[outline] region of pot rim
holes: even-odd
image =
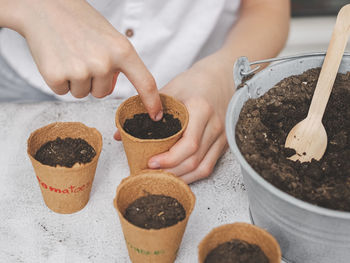
[[[280,198],[286,202],[294,205],[302,209],[316,213],[320,215],[326,216],[334,218],[345,219],[350,219],[350,212],[340,211],[330,209],[322,207],[303,201],[292,196],[282,191],[267,181],[258,174],[250,165],[243,156],[240,151],[237,145],[235,135],[235,131],[237,123],[233,124],[232,116],[236,106],[240,100],[242,102],[242,98],[245,92],[248,92],[247,86],[245,86],[235,92],[234,96],[230,100],[226,114],[225,126],[228,143],[233,153],[237,159],[241,167],[244,166],[244,168],[258,184],[277,197]],[[264,69],[256,74],[253,78],[247,81],[246,83],[252,82],[256,76],[259,76],[263,74],[268,70],[272,68],[278,68],[279,65],[283,63],[292,63],[296,60],[299,61],[305,58],[298,58],[298,59],[283,61],[269,66]],[[326,55],[315,54],[315,57],[323,57]],[[344,53],[344,56],[349,56],[350,53]]]
[[[186,113],[186,116],[184,124],[181,123],[182,126],[180,130],[171,136],[159,139],[142,139],[134,136],[125,131],[119,117],[120,112],[124,107],[124,106],[128,101],[136,98],[141,96],[137,95],[130,97],[121,103],[118,107],[115,116],[115,124],[118,129],[128,138],[132,141],[139,143],[160,143],[166,141],[168,141],[176,137],[180,134],[183,134],[184,132],[187,128],[189,120],[189,114],[186,105],[181,101],[169,95],[159,92],[160,97],[164,97],[172,100],[176,102],[177,104],[182,106]]]

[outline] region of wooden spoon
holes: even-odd
[[[313,159],[317,160],[321,159],[327,147],[327,134],[322,122],[322,118],[331,93],[332,89],[339,67],[348,40],[350,29],[350,3],[341,8],[338,14],[336,22],[326,55],[313,96],[307,117],[292,128],[288,135],[285,143],[285,147],[295,149],[296,154],[288,158],[294,161],[309,162]]]

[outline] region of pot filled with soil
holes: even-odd
[[[102,149],[102,136],[96,129],[88,127],[81,123],[75,122],[59,122],[50,124],[35,131],[30,136],[27,143],[27,152],[32,164],[46,205],[55,212],[65,214],[73,213],[78,211],[85,207],[89,199],[91,189],[94,178],[98,160]]]
[[[306,116],[324,58],[324,54],[310,54],[294,59],[288,59],[270,66],[255,75],[244,83],[236,92],[229,105],[226,117],[226,132],[230,147],[240,164],[244,181],[247,187],[252,222],[265,229],[275,237],[281,246],[283,256],[287,262],[317,263],[336,262],[349,262],[350,254],[350,173],[349,159],[350,153],[350,103],[350,54],[344,54],[334,86],[323,119],[328,136],[328,143],[326,151],[322,159],[304,163],[294,162],[287,158],[296,153],[284,147],[286,138],[291,128]],[[235,83],[238,84],[242,78],[241,74],[250,70],[250,65],[246,58],[242,58],[237,61],[235,69]]]
[[[188,185],[172,174],[159,170],[146,170],[136,175],[124,179],[118,187],[116,196],[114,200],[114,204],[119,216],[130,258],[132,262],[153,262],[158,263],[174,262],[178,250],[190,215],[194,207],[195,201],[195,197]]]
[[[151,120],[144,107],[139,96],[135,96],[128,99],[120,105],[116,113],[116,126],[120,132],[123,144],[127,157],[131,176],[143,170],[148,168],[148,160],[153,156],[164,152],[170,149],[181,137],[187,126],[189,117],[187,110],[184,104],[167,95],[160,94],[164,115],[161,121],[156,122]]]
[[[281,263],[281,250],[276,240],[266,231],[256,226],[245,223],[235,223],[233,224],[228,224],[217,227],[211,230],[200,243],[198,247],[198,253],[199,263],[277,263]]]

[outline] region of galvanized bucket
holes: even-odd
[[[235,63],[234,75],[236,88],[241,82],[243,77],[255,71],[249,66],[260,63],[281,60],[258,73],[244,84],[235,94],[230,102],[226,117],[226,131],[229,144],[232,151],[240,164],[245,184],[247,188],[252,222],[270,232],[277,240],[281,247],[284,260],[290,263],[350,263],[350,213],[332,210],[319,207],[297,199],[281,191],[265,180],[247,163],[236,144],[235,135],[235,128],[243,105],[250,98],[256,98],[262,95],[284,78],[293,75],[300,74],[309,69],[322,66],[325,54],[321,53],[310,54],[262,61],[251,63],[244,56]],[[339,71],[343,73],[350,71],[350,54],[345,54],[342,61]]]

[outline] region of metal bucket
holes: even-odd
[[[270,66],[258,73],[254,77],[247,81],[241,89],[237,90],[230,102],[226,117],[226,133],[230,147],[240,164],[245,184],[247,188],[252,222],[270,232],[277,240],[281,247],[284,260],[291,263],[350,263],[350,213],[332,210],[313,205],[295,198],[281,191],[265,180],[252,168],[244,158],[236,144],[235,135],[235,128],[243,105],[250,98],[256,98],[262,95],[284,78],[293,75],[298,75],[309,69],[322,66],[325,53],[316,53],[301,56],[278,59],[283,61]],[[236,88],[240,83],[243,77],[254,71],[249,66],[262,62],[249,63],[246,57],[242,57],[235,64],[234,74]],[[350,54],[345,54],[338,72],[344,73],[350,70]]]

